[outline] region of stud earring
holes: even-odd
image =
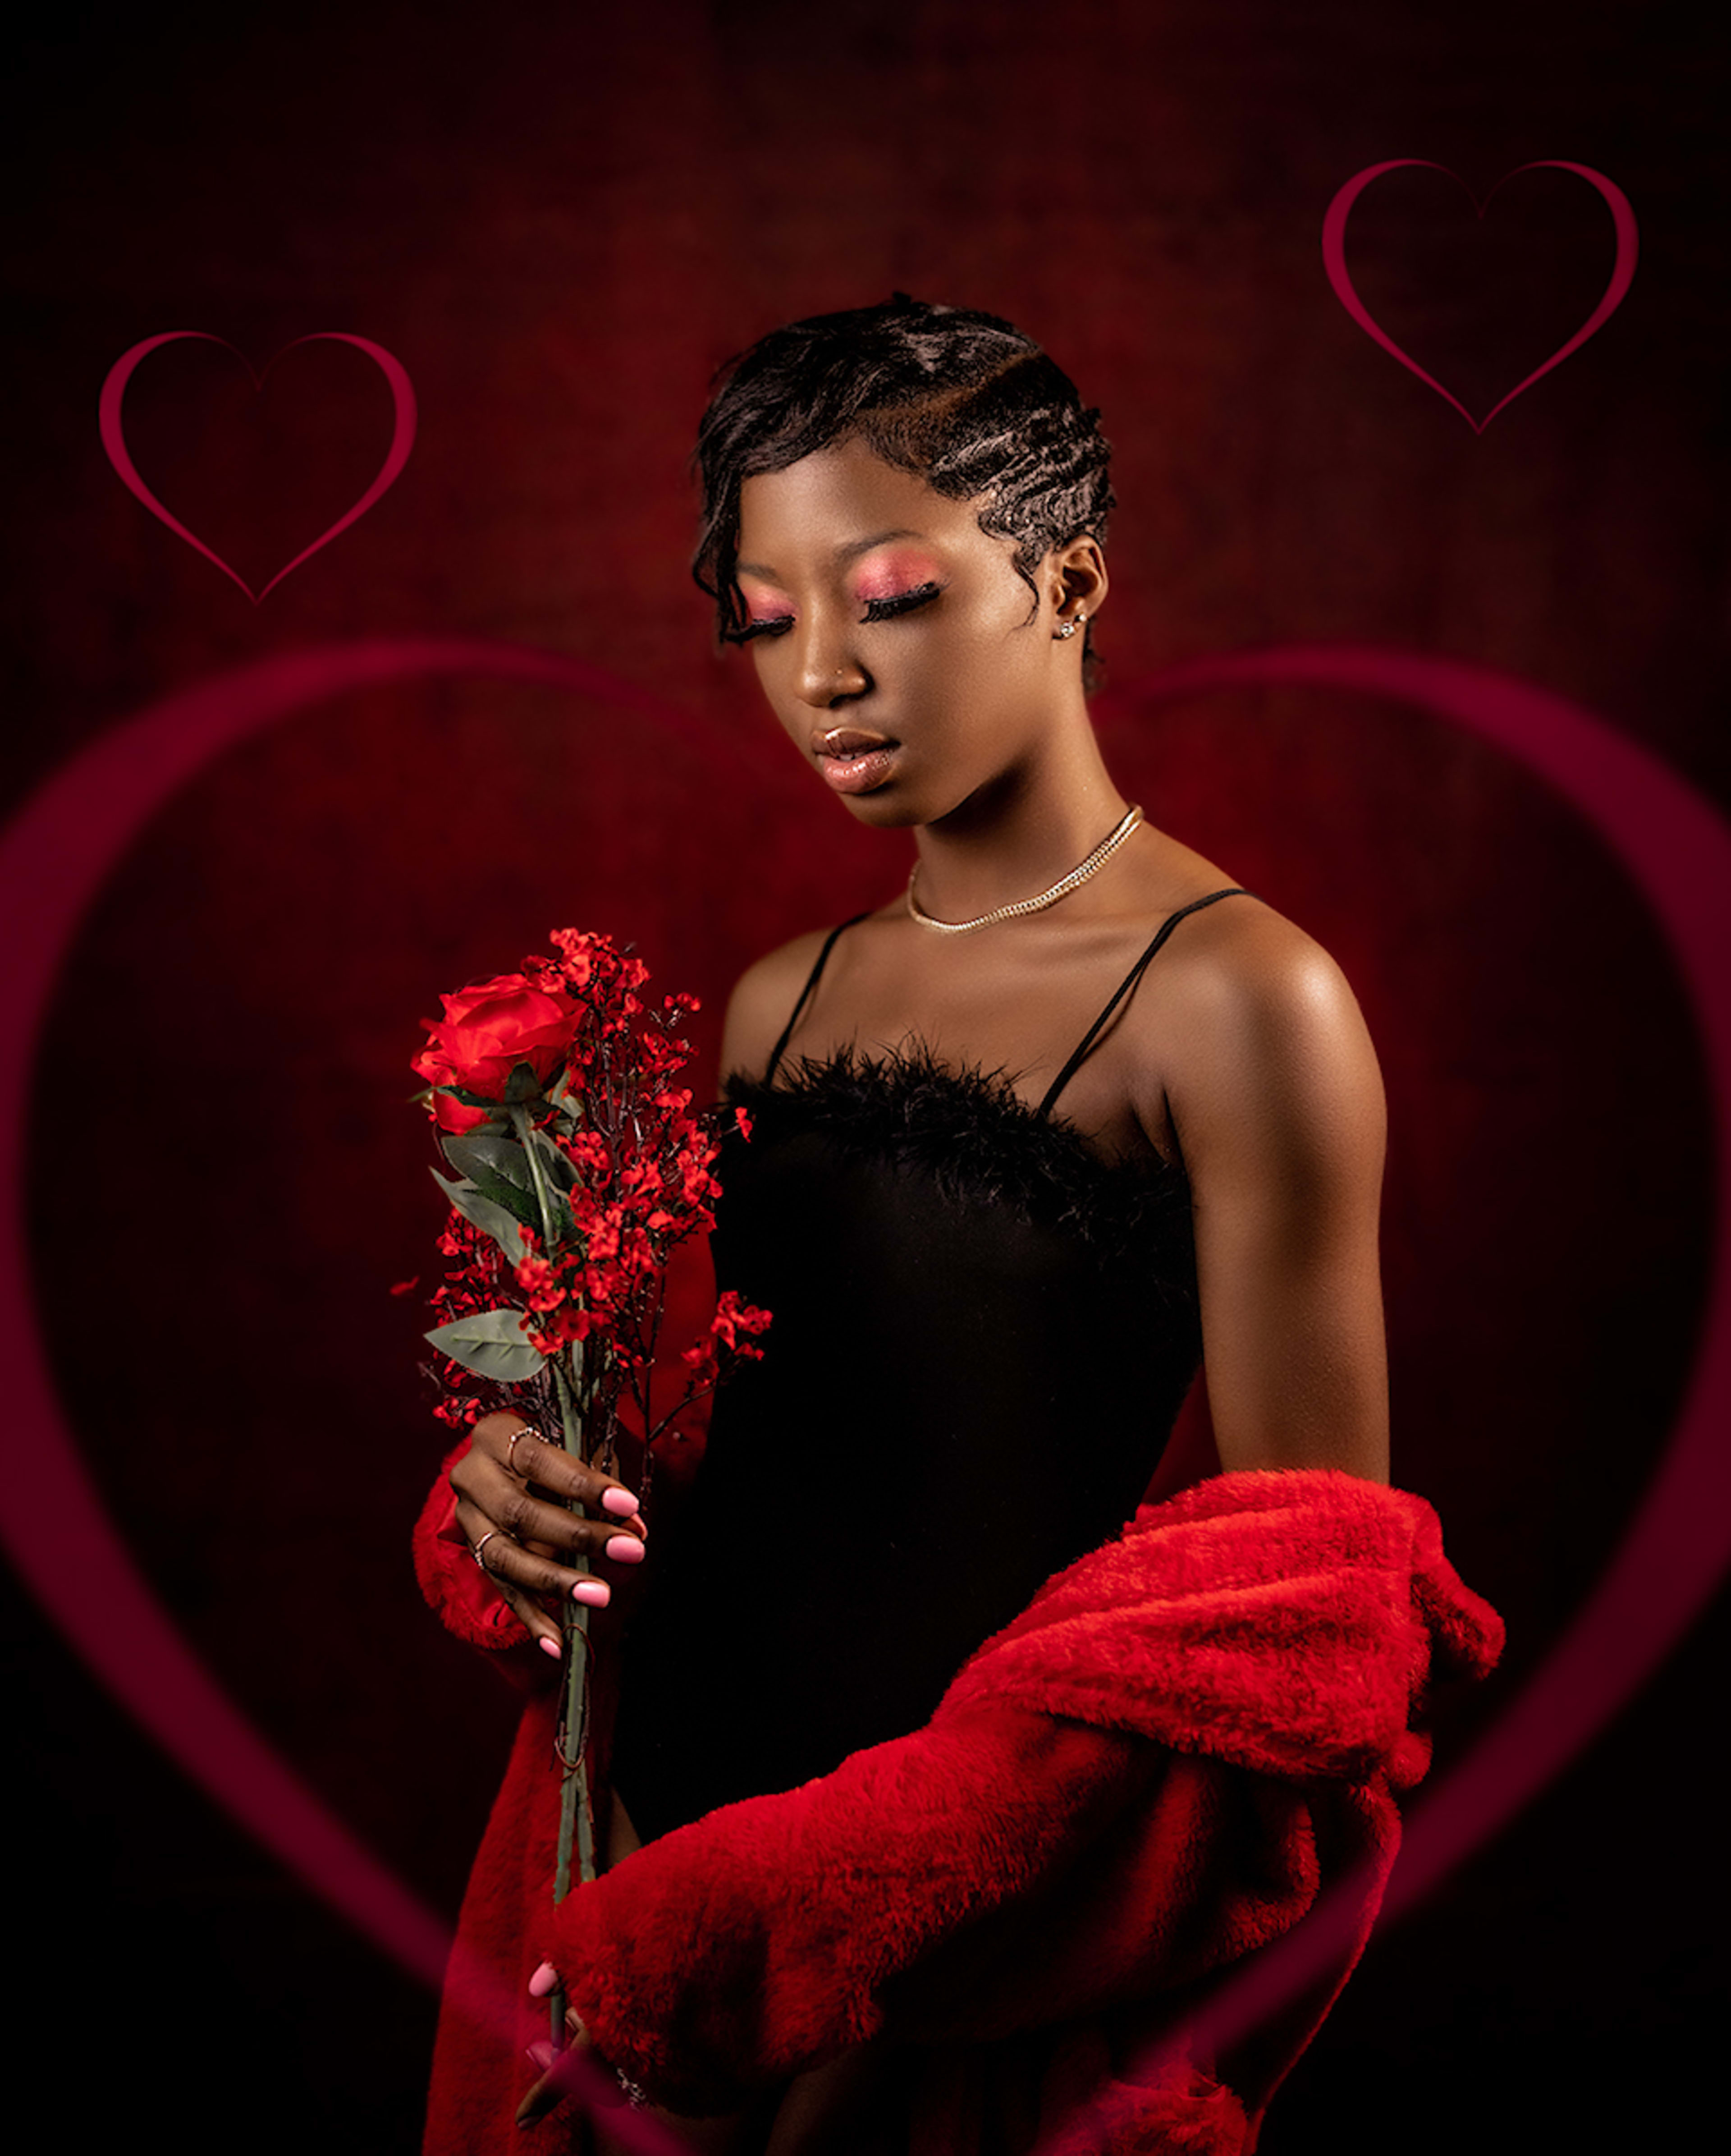
[[[1072,619],[1054,633],[1054,640],[1066,640],[1073,635],[1086,620],[1085,614],[1079,613]]]

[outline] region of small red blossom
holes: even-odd
[[[567,1399],[581,1399],[586,1445],[609,1445],[617,1427],[649,1447],[740,1361],[754,1358],[769,1314],[724,1296],[705,1337],[672,1363],[677,1402],[658,1418],[651,1404],[668,1263],[679,1245],[714,1227],[719,1111],[693,1112],[693,1091],[679,1082],[695,1052],[676,1029],[701,1005],[687,993],[647,998],[648,968],[603,937],[561,928],[551,936],[554,955],[529,953],[518,968],[447,997],[415,1067],[433,1088],[429,1109],[447,1135],[488,1126],[540,1161],[526,1181],[521,1166],[477,1170],[477,1188],[494,1206],[539,1210],[540,1233],[520,1224],[520,1248],[506,1248],[453,1207],[437,1246],[448,1267],[428,1297],[440,1323],[513,1309],[522,1313],[521,1333],[541,1363],[561,1367]],[[442,1420],[459,1427],[522,1392],[438,1355]],[[540,1097],[507,1104],[505,1085],[520,1063],[534,1073]],[[545,1406],[546,1377],[525,1379]],[[477,1095],[480,1106],[456,1101],[451,1086]],[[750,1118],[737,1109],[733,1125],[749,1138]]]
[[[768,1310],[741,1302],[736,1291],[727,1291],[719,1296],[717,1308],[711,1322],[711,1333],[726,1346],[761,1359],[762,1351],[741,1345],[739,1337],[741,1333],[752,1337],[766,1331],[771,1322],[771,1313]]]
[[[580,1173],[592,1178],[605,1177],[610,1165],[609,1151],[606,1142],[597,1132],[586,1130],[579,1132],[563,1142],[563,1149]]]

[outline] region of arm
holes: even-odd
[[[1220,927],[1178,976],[1162,1026],[1182,1046],[1165,1069],[1165,1095],[1191,1184],[1208,1394],[1221,1469],[1332,1467],[1382,1482],[1389,1475],[1387,1372],[1378,1244],[1387,1111],[1379,1065],[1355,997],[1334,959],[1289,921],[1262,909]]]
[[[543,1917],[534,1942],[596,2048],[677,2111],[716,2112],[871,2039],[978,2042],[1179,1991],[1291,1929],[1326,1882],[1370,1859],[1362,1913],[1368,1917],[1398,1834],[1393,1793],[1421,1777],[1426,1751],[1409,1725],[1432,1669],[1483,1674],[1500,1646],[1500,1624],[1447,1567],[1430,1507],[1365,1477],[1316,1471],[1226,1476],[1179,1497],[1053,1582],[960,1674],[924,1730],[853,1755],[825,1778],[725,1807],[654,1840]],[[535,2102],[557,2101],[556,2074]]]
[[[986,2041],[1185,1984],[1294,1924],[1317,1893],[1313,1817],[1334,1795],[1255,1779],[1209,1759],[1181,1758],[1124,1734],[1007,1707],[943,1715],[924,1732],[852,1756],[830,1775],[796,1790],[745,1800],[660,1838],[543,1917],[535,1941],[560,1973],[587,2043],[675,2112],[713,2115],[881,2035],[904,2042]],[[557,2100],[557,2075],[542,2087],[537,2108]]]

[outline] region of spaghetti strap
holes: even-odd
[[[1056,1101],[1087,1056],[1104,1027],[1139,983],[1145,970],[1177,922],[1186,915],[1232,895],[1257,896],[1241,886],[1231,886],[1207,894],[1175,911],[1165,921],[1067,1061],[1043,1100],[1038,1112],[1042,1117],[1049,1114]]]
[[[844,930],[868,916],[864,911],[838,925],[828,934],[771,1055],[761,1083],[766,1087],[771,1085],[790,1040],[816,988],[834,945]]]

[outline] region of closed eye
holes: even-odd
[[[867,600],[864,619],[867,623],[881,621],[907,613],[928,603],[940,595],[943,587],[936,582],[930,581],[907,592],[888,598]]]
[[[864,623],[882,622],[911,612],[930,603],[940,594],[945,586],[935,581],[930,581],[899,594],[865,601]],[[748,621],[739,629],[723,633],[723,641],[740,645],[763,636],[780,636],[793,628],[794,616],[790,614]]]
[[[793,626],[793,617],[790,614],[747,622],[741,629],[723,632],[723,642],[740,645],[761,636],[777,636],[786,633]]]

